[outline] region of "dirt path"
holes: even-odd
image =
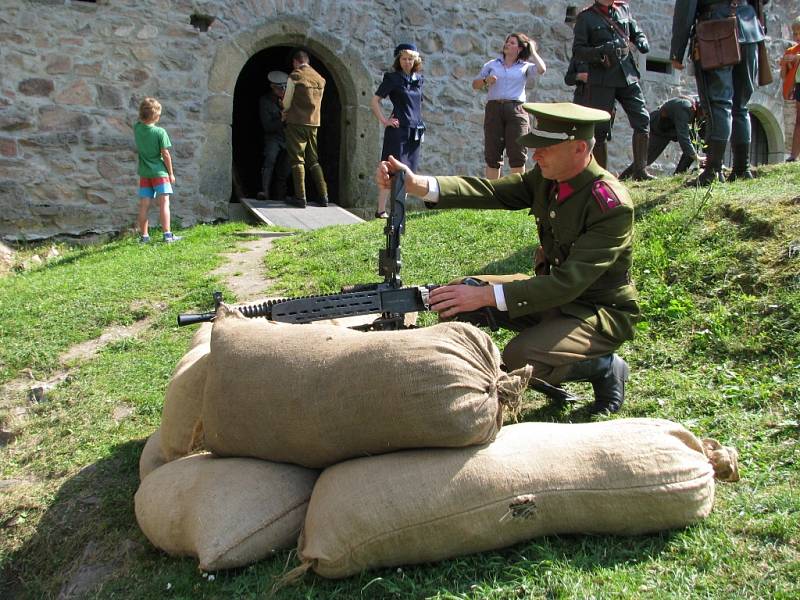
[[[247,302],[263,298],[265,291],[273,281],[263,276],[264,267],[263,262],[264,256],[270,249],[275,239],[293,234],[276,232],[251,231],[240,234],[247,239],[239,245],[239,250],[225,255],[229,261],[211,273],[222,277],[226,285],[236,296],[239,302]]]

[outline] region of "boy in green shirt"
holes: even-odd
[[[151,200],[158,197],[164,242],[170,243],[182,239],[172,233],[170,227],[170,218],[169,197],[173,192],[172,186],[175,182],[170,152],[171,144],[168,134],[164,129],[155,125],[160,119],[162,106],[155,98],[148,97],[141,101],[139,109],[139,121],[133,126],[138,155],[139,195],[140,201],[139,205],[138,224],[141,235],[141,243],[150,242],[148,227],[148,214]]]

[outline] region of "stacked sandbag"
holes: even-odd
[[[708,516],[713,504],[715,471],[720,479],[737,480],[736,452],[711,440],[702,442],[679,424],[657,419],[627,419],[585,424],[523,423],[502,428],[493,444],[472,448],[415,450],[347,461],[326,469],[316,483],[297,551],[305,566],[328,578],[342,578],[370,568],[414,564],[500,548],[541,535],[586,533],[633,535],[684,526]]]
[[[207,571],[243,566],[262,559],[278,549],[289,548],[296,544],[312,489],[319,472],[296,466],[243,458],[217,458],[207,453],[189,456],[163,465],[144,478],[135,496],[135,514],[140,527],[148,539],[157,547],[172,555],[198,557],[200,568]]]
[[[206,374],[212,328],[211,323],[203,323],[193,337],[189,349],[179,362],[168,385],[164,402],[160,432],[161,457],[166,461],[171,461],[189,454],[199,449],[202,445],[202,426],[201,419],[203,395],[206,379]]]
[[[501,355],[489,335],[466,323],[445,323],[422,329],[372,332],[361,332],[331,325],[279,325],[259,319],[248,319],[224,306],[218,311],[211,337],[211,351],[205,364],[206,375],[202,419],[205,446],[219,456],[246,456],[319,468],[353,457],[381,454],[408,448],[433,447],[461,447],[491,442],[502,425],[504,406],[516,406],[530,376],[530,366],[510,374],[501,370]]]
[[[163,455],[161,447],[161,429],[155,431],[152,435],[148,437],[139,460],[139,469],[140,481],[144,480],[150,473],[168,462]]]
[[[243,458],[218,458],[209,453],[189,455],[202,447],[202,401],[212,325],[204,323],[193,338],[189,349],[179,362],[167,387],[161,426],[147,440],[139,462],[141,484],[135,496],[136,517],[142,531],[155,546],[173,555],[198,557],[200,569],[213,570],[245,566],[266,557],[275,550],[295,546],[317,472],[297,466]]]

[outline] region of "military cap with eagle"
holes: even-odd
[[[565,102],[566,103],[524,103],[523,108],[536,118],[529,133],[519,138],[517,143],[532,148],[541,148],[572,140],[588,140],[593,137],[595,124],[609,121],[611,117],[609,113],[605,111]]]

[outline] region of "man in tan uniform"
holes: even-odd
[[[309,55],[303,50],[296,50],[293,55],[293,70],[289,77],[283,101],[286,126],[286,134],[287,152],[291,166],[294,186],[294,204],[302,208],[306,207],[305,173],[307,168],[319,195],[319,203],[323,206],[328,206],[328,191],[323,172],[318,160],[317,141],[317,131],[320,125],[321,106],[326,80],[309,65]]]
[[[535,256],[534,275],[480,276],[468,278],[473,285],[446,285],[430,291],[431,308],[442,317],[486,323],[490,319],[500,326],[520,332],[503,350],[504,363],[512,370],[531,363],[541,390],[547,390],[565,381],[591,381],[596,399],[590,410],[594,413],[617,413],[624,400],[624,385],[629,373],[628,365],[613,351],[632,336],[639,313],[636,290],[630,280],[633,232],[633,204],[624,186],[593,159],[594,125],[611,119],[607,112],[570,103],[529,103],[523,107],[536,118],[534,128],[519,143],[534,149],[535,168],[523,174],[513,174],[497,180],[472,177],[429,177],[416,175],[392,157],[379,165],[376,176],[379,186],[390,186],[390,174],[404,169],[407,192],[424,199],[430,208],[482,208],[528,210],[536,218],[540,245]]]

